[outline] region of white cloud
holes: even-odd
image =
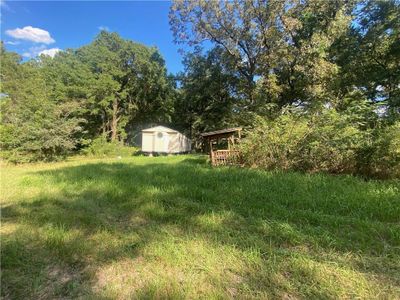
[[[30,58],[36,57],[41,52],[46,49],[46,46],[44,45],[40,45],[42,46],[38,46],[30,47],[27,52],[26,50],[22,55],[23,57]]]
[[[6,41],[5,44],[10,45],[17,45],[21,43],[17,41],[13,42],[15,41]]]
[[[39,51],[39,55],[47,55],[51,57],[54,57],[58,52],[63,51],[59,48],[52,48],[50,49],[46,49],[40,52]]]
[[[41,45],[41,46],[30,47],[28,50],[22,53],[22,56],[28,58],[34,58],[41,55],[47,55],[51,57],[54,57],[56,53],[57,53],[63,50],[59,48],[54,48],[46,49],[46,47],[45,45]]]
[[[99,26],[98,28],[100,31],[104,31],[102,30],[106,31],[110,31],[109,27],[105,26],[101,25],[103,26]]]
[[[30,26],[26,26],[23,28],[18,28],[11,30],[6,30],[6,34],[14,38],[19,39],[26,40],[38,43],[50,44],[55,42],[55,40],[51,37],[49,32],[48,31]]]

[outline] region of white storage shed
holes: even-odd
[[[147,153],[168,153],[168,154],[189,152],[191,149],[191,141],[185,136],[179,132],[175,130],[162,126],[154,127],[142,130],[142,152]]]

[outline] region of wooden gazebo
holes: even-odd
[[[241,137],[241,132],[242,128],[238,127],[234,127],[215,131],[208,132],[201,134],[205,142],[207,147],[208,145],[211,164],[214,166],[236,164],[238,160],[239,156],[239,152],[233,148],[235,144]],[[227,141],[227,149],[218,149],[218,146],[223,139]]]

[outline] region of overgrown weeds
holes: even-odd
[[[246,137],[240,147],[245,165],[252,167],[257,167],[272,170],[287,170],[307,172],[324,172],[336,174],[347,174],[358,175],[368,178],[400,178],[400,122],[390,125],[369,127],[364,120],[360,121],[350,114],[339,113],[331,109],[326,109],[314,114],[306,114],[292,112],[284,114],[273,120],[258,118],[252,129],[248,131]]]

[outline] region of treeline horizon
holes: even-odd
[[[244,126],[251,134],[267,124],[280,124],[282,130],[290,130],[281,119],[283,115],[296,119],[315,120],[314,116],[337,114],[340,118],[328,118],[337,134],[346,125],[362,133],[359,144],[347,147],[367,149],[376,147],[367,143],[368,139],[377,140],[398,124],[400,111],[400,5],[398,0],[378,1],[363,0],[355,1],[317,1],[260,1],[209,2],[197,1],[173,1],[170,11],[170,25],[176,42],[190,48],[183,55],[184,70],[176,75],[168,74],[163,57],[157,49],[124,39],[115,32],[101,31],[92,43],[79,48],[61,51],[52,58],[45,55],[24,63],[18,54],[8,51],[1,44],[1,138],[2,158],[12,161],[52,160],[78,152],[89,146],[97,139],[134,145],[141,128],[161,124],[182,131],[196,141],[201,132],[235,126]],[[342,140],[331,133],[329,140]],[[391,151],[391,163],[398,162]],[[205,49],[204,40],[210,41]],[[356,141],[355,135],[347,137]],[[338,119],[344,124],[338,127]]]

